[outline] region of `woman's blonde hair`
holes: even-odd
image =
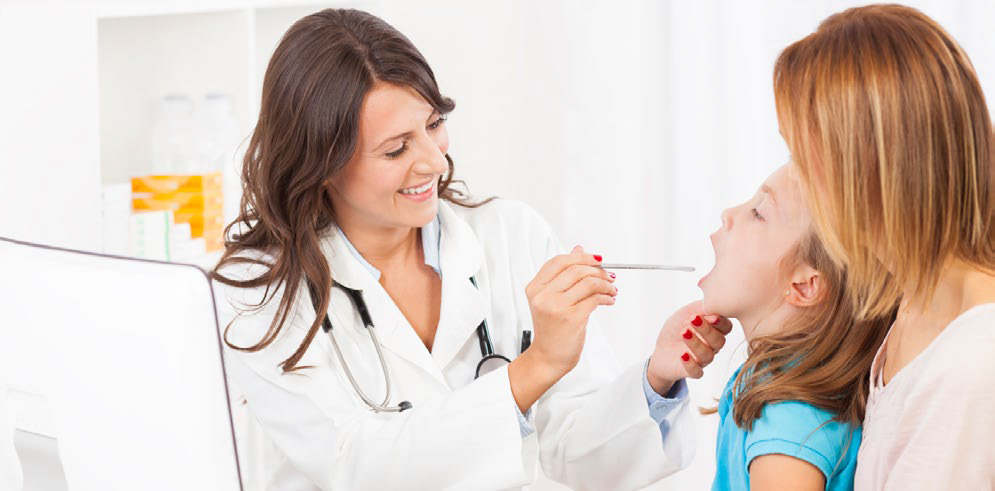
[[[995,269],[992,215],[992,127],[985,99],[970,60],[962,49],[937,23],[916,9],[897,5],[872,5],[843,11],[824,20],[815,32],[786,48],[779,56],[773,73],[778,120],[807,193],[817,231],[835,261],[848,267],[850,293],[861,318],[878,317],[888,312],[904,295],[920,301],[931,296],[947,260],[958,259],[988,271]]]

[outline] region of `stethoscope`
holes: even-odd
[[[322,324],[324,332],[329,335],[338,359],[353,388],[364,402],[375,412],[400,412],[414,407],[410,401],[402,401],[396,406],[389,406],[391,390],[390,378],[380,342],[376,333],[375,326],[361,292],[336,283],[333,286],[338,288],[349,296],[374,344],[384,376],[385,384],[385,396],[383,402],[378,403],[370,399],[360,387],[348,366],[332,330],[333,326],[326,312]],[[482,359],[478,362],[475,373],[475,379],[512,362],[509,358],[495,353],[485,317],[478,326],[476,332],[478,338]],[[531,345],[531,330],[523,331],[520,353],[525,351]],[[309,292],[316,311],[319,307],[314,286],[309,284]],[[475,277],[471,277],[470,282],[477,288]]]

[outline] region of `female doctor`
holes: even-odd
[[[455,104],[440,94],[432,71],[416,48],[400,33],[376,17],[360,11],[329,9],[301,19],[282,37],[265,73],[260,115],[244,159],[241,216],[227,230],[226,250],[213,274],[219,285],[230,381],[244,399],[254,432],[241,440],[244,473],[253,489],[502,489],[523,487],[535,479],[538,463],[548,476],[575,489],[627,489],[643,487],[683,467],[691,460],[694,443],[684,376],[698,377],[724,342],[730,323],[687,307],[666,322],[650,360],[620,371],[602,332],[588,319],[594,308],[615,302],[614,275],[598,267],[602,258],[577,248],[564,255],[545,222],[527,206],[502,199],[476,204],[450,187],[453,172],[444,120]]]

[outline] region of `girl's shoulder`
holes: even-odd
[[[775,437],[800,443],[808,442],[817,435],[832,441],[836,441],[835,436],[848,434],[855,431],[860,432],[860,427],[833,420],[836,415],[832,412],[802,401],[779,401],[765,405],[760,417],[755,421],[751,433],[755,433],[757,437]]]
[[[814,465],[830,478],[852,463],[861,439],[861,429],[859,425],[852,425],[834,420],[835,413],[805,402],[794,400],[767,403],[759,416],[748,430],[737,427],[734,431],[743,432],[743,454],[746,465],[757,457],[769,454],[783,454],[804,460]],[[728,425],[736,425],[732,418],[732,407],[736,393],[734,380],[743,368],[739,368],[729,380],[720,403],[720,413],[723,418],[728,418]]]
[[[775,439],[803,443],[815,435],[819,434],[829,441],[837,441],[837,435],[849,435],[855,431],[859,433],[860,428],[846,423],[834,421],[835,413],[805,402],[794,400],[785,400],[765,404],[760,415],[753,423],[752,427],[749,431],[751,438],[757,441],[768,439]],[[731,408],[738,393],[735,381],[743,367],[739,367],[731,376],[724,390],[722,400],[729,408],[721,413],[729,412],[728,417],[732,417]]]
[[[814,465],[821,470],[828,480],[846,469],[852,471],[861,439],[861,426],[835,421],[833,413],[802,401],[782,401],[767,404],[746,437],[745,448],[747,462],[765,454],[782,454],[798,458]]]

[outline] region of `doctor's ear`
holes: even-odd
[[[791,283],[785,294],[787,303],[797,307],[809,307],[819,303],[824,295],[825,283],[821,274],[813,268],[803,264],[794,274],[791,279]]]

